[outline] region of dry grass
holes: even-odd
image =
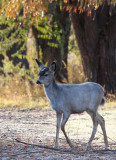
[[[41,107],[43,108],[48,106],[48,103],[46,98],[44,94],[42,86],[38,86],[32,82],[28,82],[30,81],[26,79],[27,80],[22,79],[18,79],[17,76],[13,76],[15,77],[10,77],[6,79],[4,76],[3,80],[4,81],[0,83],[0,107],[5,107],[26,108],[32,108]]]

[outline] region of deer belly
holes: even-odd
[[[81,103],[71,103],[69,107],[70,110],[72,114],[79,113],[77,114],[82,113],[85,111],[86,111],[88,105]]]

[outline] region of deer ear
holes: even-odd
[[[56,62],[53,62],[50,67],[51,72],[52,71],[55,71],[56,69]]]
[[[45,67],[41,62],[40,63],[38,59],[35,59],[37,63],[40,68],[41,69]]]
[[[37,64],[38,64],[39,67],[41,64],[38,59],[35,59]]]

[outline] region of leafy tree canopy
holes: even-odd
[[[28,18],[32,18],[32,21],[34,21],[38,22],[38,20],[41,16],[41,19],[44,15],[45,10],[46,11],[48,4],[49,3],[53,1],[51,0],[0,0],[0,13],[5,15],[7,18],[8,19],[14,19],[14,20],[18,18],[20,14],[21,15],[23,16],[23,20]]]
[[[40,19],[40,17],[42,18],[47,9],[48,4],[56,1],[60,3],[61,7],[61,9],[63,8],[62,5],[65,4],[67,9],[68,11],[72,5],[75,13],[77,10],[77,8],[80,12],[80,13],[84,11],[88,11],[89,13],[87,14],[90,14],[92,8],[93,9],[94,7],[95,11],[102,3],[106,2],[110,5],[114,4],[114,5],[116,4],[116,0],[0,0],[0,10],[1,14],[5,13],[5,15],[7,18],[11,18],[16,19],[19,15],[21,13],[21,9],[22,9],[23,19],[31,17],[32,19],[32,21],[36,21],[38,24],[38,16]]]

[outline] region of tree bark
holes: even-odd
[[[88,81],[93,81],[99,83],[103,86],[104,86],[107,92],[115,93],[116,91],[116,7],[110,6],[105,2],[95,11],[96,10],[93,10],[91,16],[87,16],[87,12],[81,13],[79,15],[79,10],[75,13],[72,8],[72,10],[70,14],[71,20],[73,24],[74,29],[76,36],[77,41],[80,51],[81,54],[84,71],[88,79]],[[111,7],[112,7],[112,11],[111,13],[112,15],[109,14],[111,10]]]
[[[69,12],[66,11],[66,9],[60,10],[60,6],[55,4],[52,5],[55,5],[55,9],[54,12],[56,12],[57,16],[58,16],[56,21],[56,19],[53,19],[53,23],[55,21],[57,23],[59,31],[62,30],[62,33],[60,35],[62,42],[61,46],[57,47],[59,48],[54,47],[50,47],[48,44],[48,42],[58,43],[56,39],[57,38],[55,38],[51,40],[44,39],[40,38],[37,38],[37,35],[40,33],[35,29],[34,28],[34,33],[36,37],[38,45],[39,46],[41,47],[42,51],[42,61],[45,65],[47,63],[48,67],[53,61],[56,61],[57,63],[57,69],[55,75],[56,80],[60,82],[63,82],[63,80],[68,80],[67,65],[68,47],[68,43],[70,32],[70,25]],[[53,30],[55,29],[53,28],[52,28]]]
[[[26,53],[28,57],[29,68],[30,67],[34,67],[33,64],[33,60],[34,58],[38,58],[38,46],[36,37],[34,33],[34,28],[31,26],[29,29],[27,40],[26,47]]]

